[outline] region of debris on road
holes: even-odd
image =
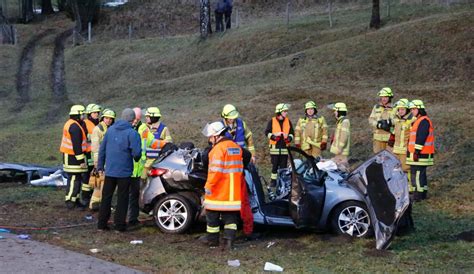
[[[67,178],[64,177],[63,173],[64,172],[60,169],[51,174],[48,176],[43,176],[41,179],[31,180],[31,184],[34,186],[66,186],[67,184]]]
[[[141,240],[133,240],[129,242],[131,243],[130,244],[134,245],[143,244],[143,241]]]
[[[227,262],[228,266],[234,267],[238,267],[240,266],[240,262],[237,258],[236,260],[228,260]]]
[[[27,164],[4,163],[0,163],[0,171],[9,172],[9,174],[2,174],[2,177],[9,177],[14,178],[18,173],[22,174],[26,177],[24,183],[30,184],[33,178],[39,178],[40,181],[45,177],[47,177],[53,174],[57,174],[58,170],[62,175],[62,169],[59,167],[47,167],[39,165]],[[34,180],[37,181],[39,180]]]
[[[276,242],[272,241],[268,243],[266,247],[267,248],[269,248],[273,246],[273,244],[274,246]]]
[[[284,269],[282,267],[272,263],[268,262],[266,262],[264,268],[265,271],[282,272],[283,272]]]
[[[30,235],[26,234],[19,234],[21,235],[17,235],[17,238],[21,239],[26,240],[30,239]]]
[[[89,250],[90,252],[95,254],[96,253],[102,252],[100,251],[102,250],[95,248]]]

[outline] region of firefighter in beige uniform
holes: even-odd
[[[380,103],[374,106],[368,120],[373,129],[373,152],[376,153],[387,148],[388,141],[390,137],[394,116],[395,114],[391,104],[391,101],[393,97],[393,92],[389,87],[385,87],[379,91],[378,95],[380,99]]]
[[[333,108],[335,117],[337,121],[336,124],[336,128],[332,140],[330,151],[334,155],[332,159],[338,165],[340,169],[348,171],[349,170],[348,157],[350,153],[350,145],[351,141],[350,130],[350,122],[347,116],[347,107],[345,103],[339,102],[333,105]]]
[[[296,126],[295,131],[295,141],[296,147],[301,148],[305,153],[314,157],[321,156],[321,152],[327,148],[327,141],[328,137],[327,130],[328,126],[324,117],[317,114],[317,110],[316,105],[314,101],[310,101],[305,104],[305,117],[299,119]]]

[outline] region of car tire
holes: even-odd
[[[195,213],[195,209],[188,200],[184,197],[178,194],[170,194],[172,195],[167,195],[162,198],[155,204],[153,212],[153,216],[156,224],[161,231],[165,233],[172,234],[180,234],[186,232],[191,226],[194,220]]]
[[[340,204],[334,209],[332,215],[331,213],[330,225],[333,232],[339,235],[348,235],[352,237],[360,238],[369,237],[372,233],[372,224],[369,213],[365,204],[361,202],[355,201],[348,201]]]

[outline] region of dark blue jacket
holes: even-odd
[[[227,5],[226,0],[218,0],[216,3],[215,10],[216,12],[223,13],[226,11],[227,7]]]
[[[113,126],[109,127],[100,146],[99,154],[98,169],[103,171],[105,166],[105,175],[111,177],[123,178],[131,176],[133,171],[133,160],[138,161],[141,156],[141,143],[139,134],[134,130],[129,122],[123,120],[119,120],[113,124]]]

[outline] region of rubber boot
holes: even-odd
[[[202,236],[197,240],[204,245],[211,247],[218,247],[219,245],[219,233],[207,233],[206,235]]]
[[[233,239],[229,239],[225,238],[223,239],[223,243],[222,250],[225,251],[229,251],[233,250],[234,245],[233,247],[234,240]]]

